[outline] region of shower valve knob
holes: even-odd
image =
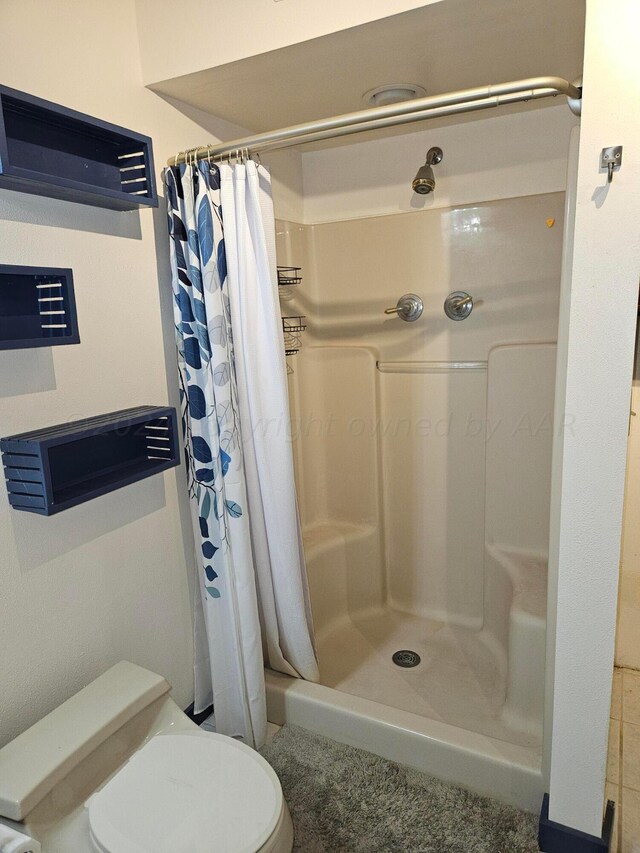
[[[473,310],[474,302],[472,297],[468,293],[461,291],[457,291],[449,294],[444,303],[444,309],[445,313],[451,320],[458,321],[466,319]]]
[[[423,314],[423,302],[421,298],[415,294],[410,293],[404,295],[399,298],[396,306],[384,310],[384,314],[396,314],[401,319],[407,322],[412,322],[418,319]]]

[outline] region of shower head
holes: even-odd
[[[415,192],[421,194],[427,194],[432,192],[435,188],[435,180],[432,167],[426,163],[419,169],[417,174],[412,183],[412,187]]]
[[[443,150],[438,147],[433,147],[428,150],[425,164],[419,169],[412,183],[412,189],[417,193],[426,195],[434,191],[435,187],[435,180],[432,166],[440,163],[443,157]]]

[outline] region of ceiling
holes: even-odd
[[[154,84],[152,90],[210,113],[253,132],[268,130],[365,108],[362,94],[384,83],[419,83],[430,95],[533,76],[556,75],[572,81],[581,74],[583,48],[585,0],[446,0],[364,25],[224,65]]]

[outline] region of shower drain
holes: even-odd
[[[399,650],[394,653],[392,657],[393,663],[401,667],[409,668],[417,666],[421,662],[421,658],[416,652],[409,650]]]

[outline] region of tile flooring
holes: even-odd
[[[609,749],[607,769],[607,787],[606,796],[616,802],[616,826],[612,853],[640,853],[640,671],[617,667],[614,672],[609,739]]]

